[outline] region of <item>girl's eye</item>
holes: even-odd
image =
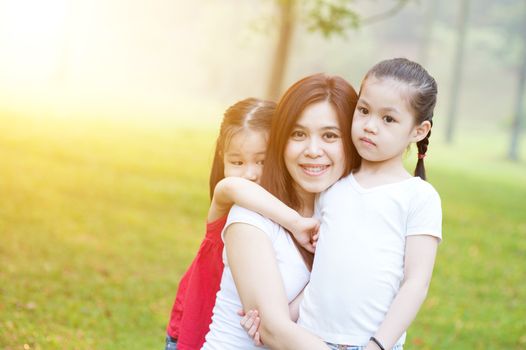
[[[260,160],[259,162],[258,160],[256,164],[259,165],[264,165],[264,160]]]
[[[240,166],[244,164],[243,163],[242,161],[231,161],[230,163],[236,166]]]
[[[391,123],[395,122],[395,119],[392,117],[387,115],[383,117],[384,121],[387,123]]]
[[[305,132],[304,132],[300,130],[296,130],[292,132],[291,137],[294,139],[301,139],[305,137],[306,136]]]
[[[358,111],[362,114],[367,115],[369,112],[367,108],[363,107],[358,107]]]

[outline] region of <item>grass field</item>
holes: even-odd
[[[73,120],[1,115],[0,124],[0,349],[162,349],[166,324],[179,278],[192,258],[202,237],[208,202],[207,177],[217,125],[189,127],[170,123]],[[418,317],[409,330],[406,349],[526,349],[526,163],[512,164],[502,159],[506,134],[488,137],[462,138],[455,147],[446,147],[433,139],[427,161],[429,179],[441,194],[444,212],[444,240],[440,247],[430,294]]]

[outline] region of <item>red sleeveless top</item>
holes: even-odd
[[[226,222],[227,215],[207,224],[206,235],[192,263],[180,281],[177,293],[171,313],[170,321],[167,327],[167,333],[173,338],[177,339],[177,350],[199,350],[205,342],[205,336],[208,332],[217,293],[220,287],[220,283],[224,266],[222,260],[223,242],[221,238],[221,233]]]

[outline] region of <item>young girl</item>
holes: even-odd
[[[405,339],[405,332],[416,315],[426,296],[432,273],[437,247],[441,239],[441,207],[439,195],[425,179],[424,159],[427,150],[437,91],[436,81],[419,65],[406,59],[391,59],[379,63],[368,72],[362,83],[352,125],[352,141],[362,159],[359,168],[336,183],[319,197],[316,204],[317,215],[321,219],[320,236],[317,246],[313,269],[301,303],[298,324],[322,338],[331,349],[402,349]],[[414,178],[405,169],[402,161],[404,152],[411,143],[417,143],[418,159]],[[290,342],[281,348],[297,348],[295,343]],[[261,338],[265,342],[265,330],[261,327]],[[324,348],[313,344],[312,349]],[[263,326],[265,317],[262,313],[261,320]]]
[[[250,98],[236,103],[225,112],[217,142],[210,178],[210,187],[211,205],[208,213],[206,235],[195,258],[181,280],[167,329],[166,350],[193,350],[200,349],[208,330],[223,268],[222,257],[223,244],[220,235],[226,220],[227,214],[235,199],[243,203],[243,193],[238,194],[241,198],[234,198],[226,191],[214,191],[217,183],[225,177],[236,176],[258,183],[262,172],[267,144],[267,137],[276,103]],[[250,207],[250,203],[245,200],[245,205]]]

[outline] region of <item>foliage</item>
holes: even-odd
[[[310,1],[300,1],[299,4],[301,8],[300,12],[304,13],[304,21],[308,29],[313,32],[318,31],[325,37],[329,37],[335,35],[344,35],[350,29],[356,29],[363,25],[378,21],[395,14],[403,8],[410,0],[395,0],[393,7],[382,13],[368,17],[356,11],[352,1],[346,0],[312,0]]]

